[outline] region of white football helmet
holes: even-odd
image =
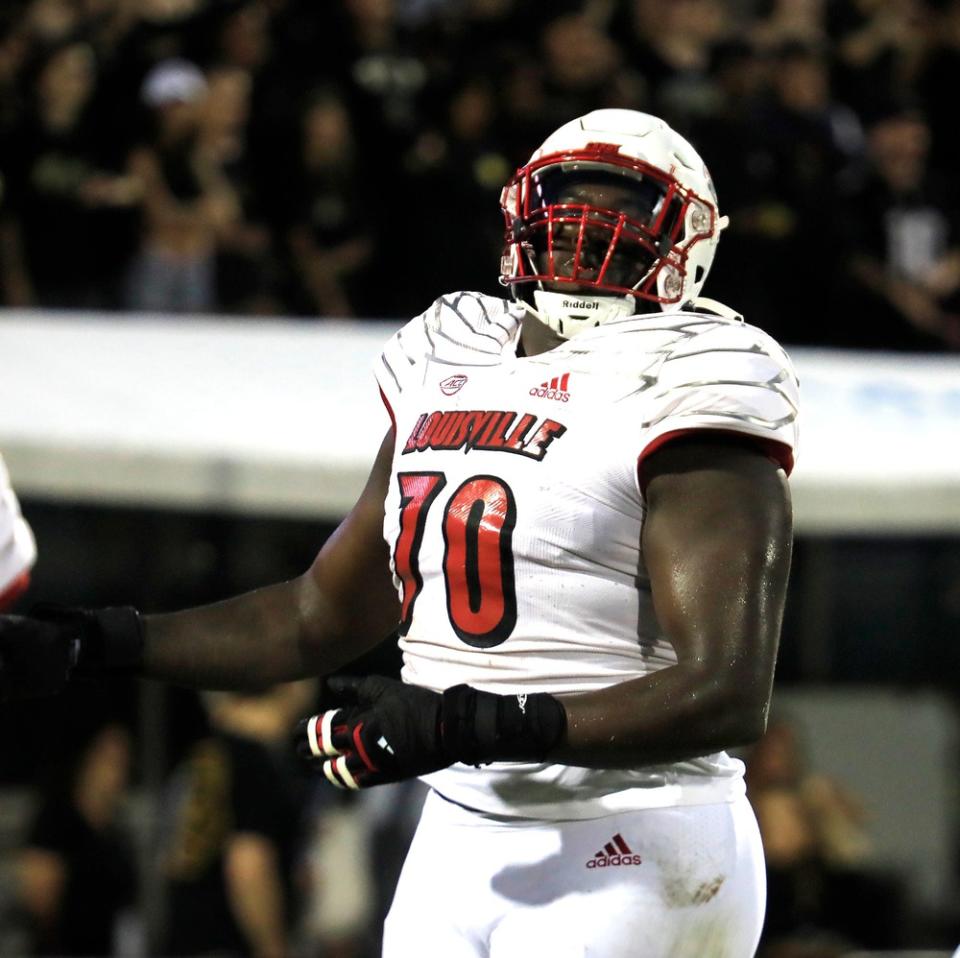
[[[504,187],[500,200],[507,227],[500,279],[530,311],[565,338],[619,316],[652,310],[675,311],[693,302],[707,277],[726,218],[719,216],[715,191],[706,165],[691,145],[659,118],[631,110],[603,108],[567,123],[553,133]]]

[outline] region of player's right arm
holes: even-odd
[[[382,534],[384,502],[390,479],[394,437],[392,428],[385,436],[364,489],[354,507],[320,551],[310,568],[300,577],[220,602],[175,613],[134,618],[130,610],[116,610],[112,617],[87,612],[82,620],[69,613],[42,621],[16,617],[0,617],[0,698],[55,692],[71,672],[71,663],[61,655],[64,643],[72,644],[81,671],[122,670],[179,684],[205,688],[251,688],[326,673],[354,659],[389,634],[399,620],[399,605],[389,566],[389,551]]]
[[[300,577],[215,604],[172,614],[145,617],[143,675],[204,688],[239,688],[264,685],[327,673],[355,658],[389,634],[399,620],[399,604],[390,573],[388,548],[382,534],[385,499],[390,478],[394,439],[392,428],[384,439],[364,489],[354,507],[320,551],[310,568]]]

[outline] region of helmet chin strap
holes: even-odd
[[[533,305],[524,300],[525,307],[534,316],[565,339],[570,339],[582,332],[616,319],[632,315],[636,312],[636,299],[630,295],[619,296],[610,294],[588,295],[558,292],[536,289],[533,293]]]

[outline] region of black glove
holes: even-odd
[[[31,610],[30,617],[0,616],[0,702],[52,695],[61,691],[70,678],[95,676],[107,672],[133,672],[139,664],[142,651],[142,629],[139,615],[134,608],[120,607],[92,610],[40,605]]]
[[[0,616],[0,702],[53,695],[62,690],[76,664],[79,653],[79,640],[66,635],[58,625],[19,616]]]
[[[454,759],[444,751],[441,733],[441,695],[424,688],[377,676],[362,678],[334,676],[326,680],[323,687],[323,704],[335,706],[298,724],[296,735],[296,747],[299,755],[313,767],[319,762],[327,779],[337,787],[352,789],[402,780],[447,767]]]
[[[320,765],[327,779],[337,787],[355,789],[417,777],[461,761],[475,764],[499,760],[541,761],[562,736],[567,721],[561,702],[546,693],[519,695],[494,695],[462,685],[446,690],[442,695],[424,688],[373,675],[367,678],[333,677],[324,682],[324,702],[334,707],[301,722],[296,729],[296,751],[312,766]]]

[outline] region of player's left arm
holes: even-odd
[[[677,664],[648,676],[592,692],[562,697],[567,719],[566,734],[549,755],[554,761],[590,767],[631,767],[682,760],[753,742],[765,731],[791,557],[792,519],[789,489],[783,471],[749,440],[699,433],[667,444],[644,461],[648,513],[643,527],[642,546],[658,621],[677,652]]]
[[[546,693],[499,695],[460,685],[441,694],[379,677],[330,679],[326,688],[332,708],[300,724],[300,751],[337,786],[357,788],[423,774],[456,762],[547,761],[596,768],[639,767],[691,758],[754,741],[765,728],[789,570],[792,540],[790,496],[783,471],[748,439],[705,433],[671,441],[644,460],[648,511],[642,543],[658,619],[677,652],[678,663],[648,676],[587,693],[554,696]]]

